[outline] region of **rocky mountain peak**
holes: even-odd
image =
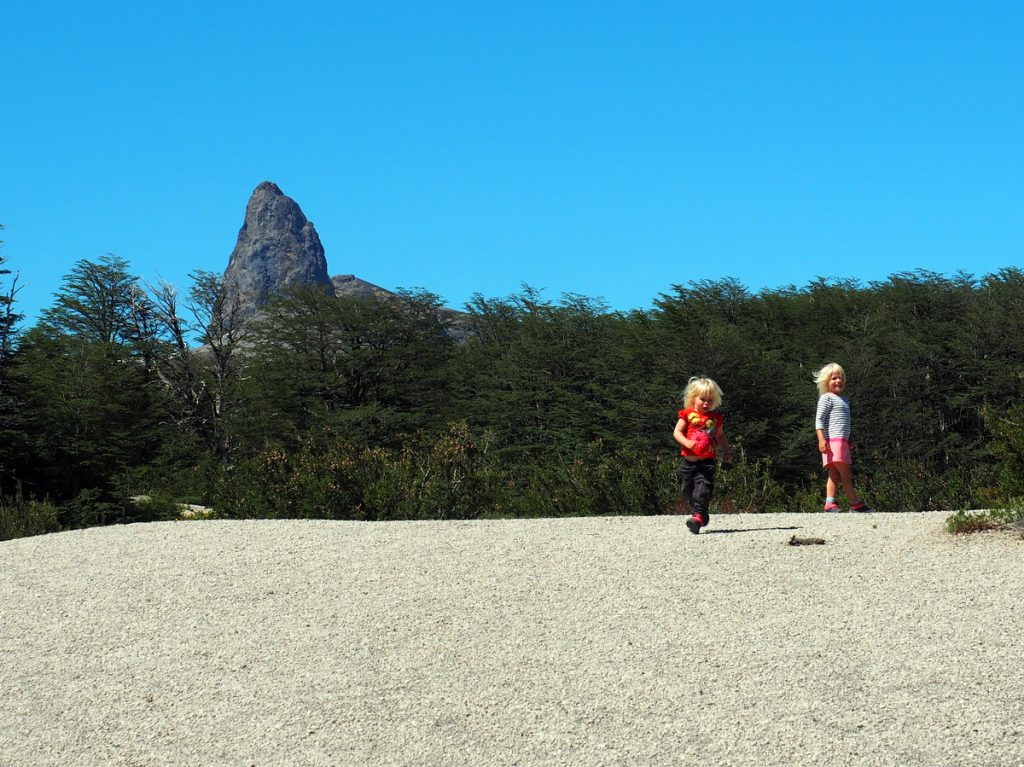
[[[320,285],[332,295],[334,290],[327,268],[324,250],[313,224],[306,217],[296,202],[284,194],[276,184],[265,180],[255,188],[248,202],[244,220],[224,275],[229,297],[237,297],[242,322],[252,316],[260,305],[265,303],[287,286],[298,284]]]

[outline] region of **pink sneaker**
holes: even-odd
[[[823,509],[825,512],[829,512],[836,513],[841,511],[840,507],[834,502],[829,502],[824,505]]]

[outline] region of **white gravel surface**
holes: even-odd
[[[93,529],[0,543],[0,766],[32,765],[901,765],[1024,765],[1024,542],[1008,533],[953,537],[941,532],[947,512],[921,514],[716,516],[703,534],[691,536],[680,517],[393,523],[298,521],[196,521]],[[825,538],[824,546],[787,546],[792,534]]]

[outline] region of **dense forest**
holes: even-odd
[[[732,470],[719,472],[717,511],[820,510],[824,483],[813,427],[817,391],[811,375],[827,361],[844,365],[854,414],[855,472],[861,493],[881,512],[988,507],[1020,494],[1024,448],[1024,273],[1013,268],[980,278],[913,272],[869,284],[825,279],[753,294],[736,280],[696,281],[673,286],[646,311],[612,312],[599,300],[573,294],[554,300],[529,287],[505,298],[476,297],[466,308],[464,341],[449,333],[438,295],[405,291],[398,300],[339,299],[312,288],[294,288],[267,306],[259,319],[238,328],[219,276],[198,271],[184,294],[167,284],[147,285],[119,257],[77,262],[34,327],[23,327],[10,263],[0,277],[0,537],[173,516],[180,501],[206,504],[222,517],[315,517],[364,520],[665,513],[676,511],[676,447],[671,436],[685,383],[693,375],[711,375],[726,392],[722,408],[736,460]]]

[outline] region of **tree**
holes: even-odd
[[[15,274],[8,287],[0,280],[0,364],[8,361],[13,353],[16,334],[16,327],[22,316],[14,311],[15,298],[20,289],[17,284],[19,275]],[[0,252],[0,278],[12,274],[9,269],[2,268],[8,259]],[[5,244],[0,240],[0,250]],[[0,225],[0,232],[5,228]]]
[[[53,331],[99,345],[112,355],[140,352],[137,342],[149,340],[141,337],[148,330],[148,324],[139,325],[138,318],[148,316],[149,312],[138,278],[128,273],[128,261],[108,253],[97,261],[79,260],[64,278],[62,286],[55,295],[55,305],[44,311],[42,323]]]
[[[127,469],[147,463],[160,443],[147,361],[156,343],[151,322],[142,322],[152,311],[126,261],[107,255],[98,262],[78,261],[59,288],[54,305],[43,312],[43,320],[23,337],[18,356],[19,391],[25,410],[34,464],[25,469],[37,495],[49,494],[59,499],[69,499],[88,488],[108,490]]]
[[[235,448],[235,440],[227,424],[237,400],[240,364],[237,354],[243,333],[239,319],[241,310],[236,291],[229,291],[220,277],[210,272],[198,270],[189,274],[193,282],[184,306],[191,318],[183,318],[180,313],[177,290],[164,280],[149,288],[154,320],[164,342],[159,347],[154,372],[162,386],[164,409],[177,431],[218,460],[228,457]],[[200,346],[194,347],[191,339],[198,339]]]
[[[439,428],[436,416],[442,408],[445,388],[444,368],[453,342],[447,336],[438,298],[430,293],[405,292],[395,299],[336,298],[313,286],[298,286],[289,289],[261,310],[261,317],[247,331],[246,379],[249,386],[249,441],[256,446],[266,439],[293,441],[309,429],[336,428],[349,439],[360,444],[402,439],[399,435],[423,428]]]
[[[8,259],[0,252],[0,495],[11,489],[16,480],[15,471],[19,457],[25,454],[26,435],[23,426],[24,410],[13,389],[13,382],[15,374],[13,364],[17,334],[17,326],[22,316],[14,311],[15,300],[18,292],[18,274],[14,275],[8,286],[3,283],[2,278],[11,274],[10,270],[2,268]],[[5,227],[0,224],[0,232]],[[0,249],[4,243],[0,241]]]
[[[610,312],[601,301],[567,293],[557,304],[542,298],[539,292],[526,286],[520,293],[503,299],[487,299],[477,295],[469,305],[472,333],[457,353],[457,365],[452,376],[459,408],[474,426],[493,430],[496,450],[513,463],[543,462],[557,456],[572,456],[582,445],[602,439],[609,447],[639,441],[647,443],[657,423],[650,418],[650,379],[646,376],[651,349],[645,316],[628,317]]]
[[[929,472],[940,472],[969,453],[982,449],[980,402],[966,392],[976,392],[984,383],[977,375],[972,359],[976,333],[963,321],[975,313],[970,310],[976,296],[975,280],[965,274],[952,278],[921,270],[891,275],[888,280],[873,284],[869,296],[869,310],[864,314],[855,361],[858,399],[871,403],[871,411],[863,413],[858,431],[876,454],[884,450],[912,456]]]
[[[681,395],[690,377],[708,376],[717,381],[725,393],[723,410],[728,419],[727,428],[735,447],[755,455],[778,455],[788,432],[799,427],[800,408],[786,407],[782,394],[785,389],[777,385],[784,377],[783,372],[794,363],[785,334],[779,332],[779,325],[786,323],[785,311],[788,299],[779,301],[777,296],[761,297],[751,295],[736,279],[729,278],[719,281],[703,280],[675,286],[673,295],[663,295],[656,303],[654,317],[657,347],[660,351],[656,374],[672,387],[675,408],[682,408]]]

